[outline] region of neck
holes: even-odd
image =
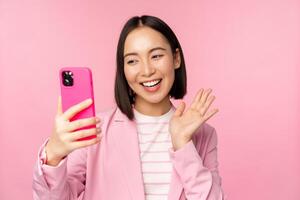
[[[169,97],[166,97],[165,99],[158,103],[154,103],[148,102],[140,98],[137,98],[135,102],[134,107],[137,111],[145,115],[154,116],[160,116],[166,113],[171,109],[172,105],[171,101],[170,101]]]

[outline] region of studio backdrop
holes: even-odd
[[[299,154],[300,130],[300,2],[296,0],[276,0],[180,1],[161,1],[157,0],[145,1],[95,1],[76,1],[0,0],[0,153],[0,200],[32,199],[32,173],[38,150],[42,143],[50,136],[53,126],[59,92],[58,72],[61,67],[72,66],[88,66],[93,70],[96,112],[114,107],[114,82],[116,66],[115,61],[117,42],[122,26],[130,17],[144,14],[157,16],[167,22],[175,32],[181,43],[185,57],[188,81],[188,90],[185,100],[188,105],[199,88],[212,88],[216,99],[214,104],[220,111],[207,122],[216,128],[218,136],[218,149],[219,171],[222,181],[222,187],[228,199],[235,200],[300,200],[300,158]]]

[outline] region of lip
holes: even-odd
[[[155,79],[160,81],[157,81],[159,82],[154,85],[152,86],[147,87],[149,86],[145,86],[141,83],[142,88],[143,86],[144,91],[151,93],[155,93],[156,92],[160,89],[161,85],[162,79]]]
[[[154,79],[141,82],[140,83],[142,86],[142,83],[149,82],[153,81],[162,80],[162,78],[156,78],[158,79]]]

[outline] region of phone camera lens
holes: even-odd
[[[70,71],[64,71],[62,72],[63,84],[65,86],[73,86],[73,73]]]

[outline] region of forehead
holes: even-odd
[[[139,27],[135,29],[131,32],[128,35],[125,41],[124,48],[124,55],[125,53],[136,52],[140,52],[147,51],[155,47],[164,47],[168,48],[169,44],[166,38],[159,32],[149,27],[145,26],[143,27]]]

